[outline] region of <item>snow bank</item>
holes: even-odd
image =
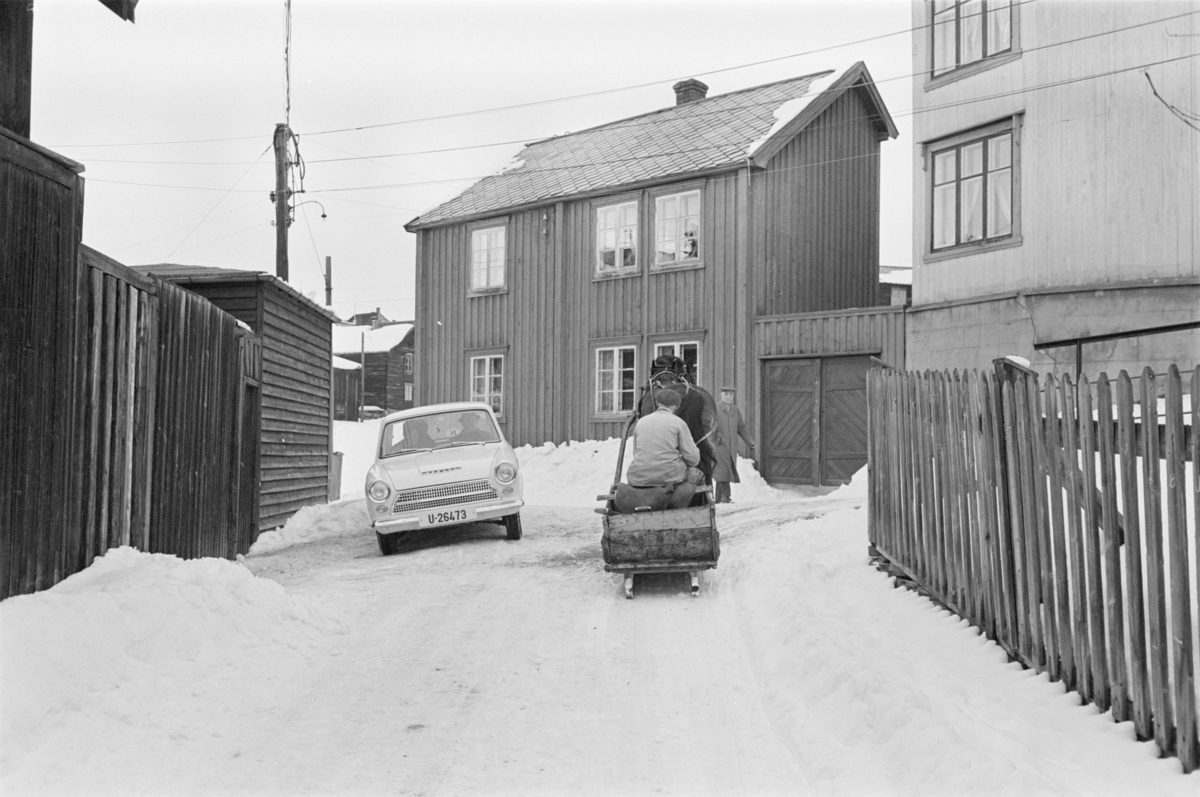
[[[111,744],[129,744],[131,731],[139,739],[179,739],[191,734],[213,734],[213,704],[230,711],[229,695],[244,695],[243,690],[231,690],[227,681],[251,661],[255,670],[280,677],[309,660],[321,636],[341,630],[339,624],[305,601],[289,596],[277,582],[255,577],[242,565],[213,557],[187,561],[169,555],[144,553],[124,547],[110,550],[87,569],[40,593],[10,598],[0,603],[0,670],[3,674],[0,708],[0,771],[26,751],[27,741],[43,737],[72,715],[86,714],[89,743],[62,751],[64,755],[104,756],[104,749],[94,749],[95,740],[106,739]]]

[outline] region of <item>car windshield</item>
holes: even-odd
[[[414,451],[434,449],[469,443],[488,443],[501,441],[501,436],[491,415],[486,410],[457,410],[446,412],[439,412],[390,422],[384,427],[381,451],[381,457],[390,457]]]

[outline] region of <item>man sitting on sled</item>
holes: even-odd
[[[656,410],[637,421],[631,440],[633,454],[626,476],[628,484],[619,484],[614,502],[618,512],[631,512],[643,506],[653,510],[688,507],[703,476],[697,468],[700,461],[700,453],[685,422],[673,413],[680,403],[679,395],[670,389],[654,390]]]

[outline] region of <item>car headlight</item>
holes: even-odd
[[[369,486],[368,494],[371,499],[378,502],[382,502],[386,500],[390,494],[391,489],[387,483],[383,481],[376,481]]]
[[[495,475],[498,480],[503,483],[510,483],[516,478],[517,470],[515,466],[508,462],[501,462],[495,469]]]

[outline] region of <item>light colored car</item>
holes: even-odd
[[[446,527],[481,521],[500,523],[505,527],[508,540],[519,540],[522,534],[519,512],[523,506],[522,479],[516,455],[504,437],[489,405],[472,401],[421,407],[392,413],[381,420],[375,462],[366,475],[366,506],[383,555],[393,554],[410,531]]]

